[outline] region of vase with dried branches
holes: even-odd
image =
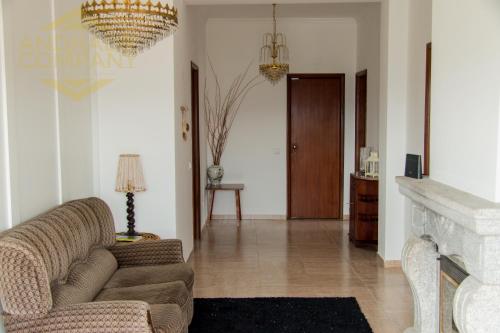
[[[207,140],[212,156],[213,165],[208,168],[207,173],[210,183],[216,185],[220,183],[224,174],[224,170],[221,165],[221,159],[227,144],[229,135],[236,116],[243,102],[250,91],[259,84],[257,75],[249,79],[249,72],[251,64],[240,74],[234,79],[227,90],[223,92],[221,86],[218,76],[215,71],[213,64],[209,60],[210,66],[210,71],[213,77],[215,90],[211,96],[207,84],[207,80],[205,80],[204,100],[204,107],[205,119],[207,127]]]

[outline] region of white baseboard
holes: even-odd
[[[377,258],[379,263],[382,267],[387,268],[401,268],[401,260],[384,260],[378,253]]]
[[[242,219],[245,220],[286,220],[286,215],[242,215]],[[212,217],[213,220],[235,220],[237,219],[236,215],[218,215],[214,214]]]

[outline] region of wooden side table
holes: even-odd
[[[217,185],[209,184],[206,186],[206,190],[209,191],[210,196],[209,201],[210,199],[209,221],[213,220],[212,219],[213,208],[215,199],[215,195],[217,191],[234,191],[235,195],[236,213],[238,221],[238,226],[242,219],[241,204],[240,195],[240,191],[244,190],[244,184],[223,184]]]

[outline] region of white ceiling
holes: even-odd
[[[359,3],[380,2],[380,0],[311,0],[278,0],[280,1],[272,0],[186,0],[186,3],[190,5],[246,5],[267,4],[271,4],[275,3],[282,4],[308,4],[331,3]]]
[[[278,8],[278,18],[353,18],[357,20],[366,19],[375,19],[380,17],[380,4],[378,1],[369,3],[365,2],[360,2],[342,3],[338,2],[334,3],[323,3],[295,4],[289,3]],[[270,5],[266,4],[244,4],[240,3],[239,5],[194,5],[190,6],[193,10],[197,11],[200,17],[209,18],[230,18],[234,19],[245,18],[250,18],[254,19],[258,18],[271,19]],[[190,0],[193,1],[230,1],[228,0]]]

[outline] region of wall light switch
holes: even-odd
[[[191,170],[192,170],[192,162],[188,162],[188,169]]]

